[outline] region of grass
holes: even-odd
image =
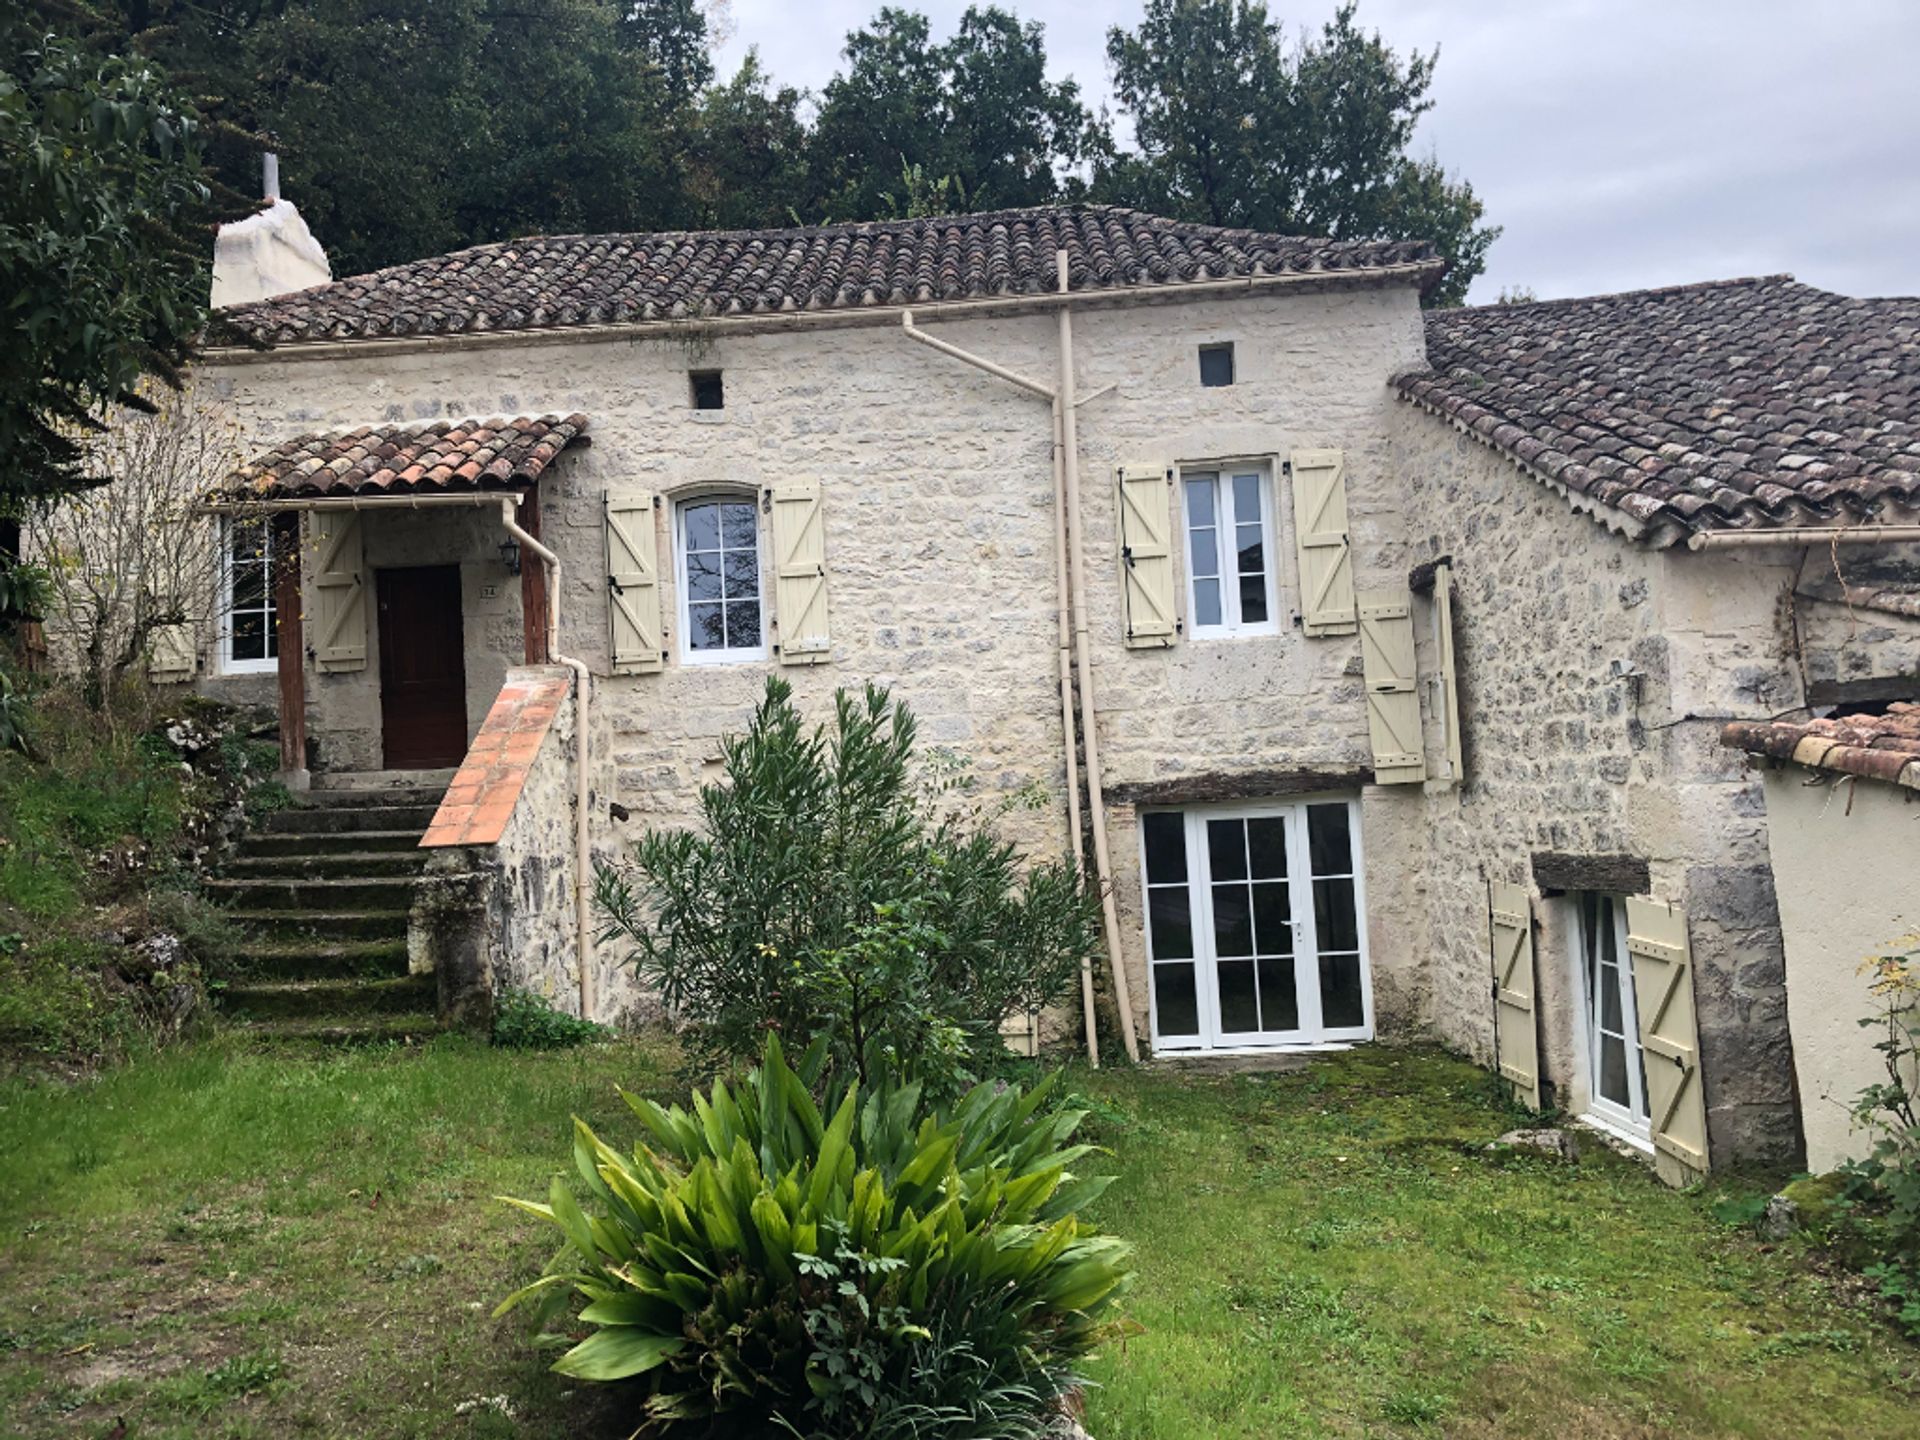
[[[1709,1198],[1665,1192],[1639,1167],[1602,1153],[1570,1171],[1544,1161],[1487,1157],[1477,1146],[1505,1125],[1476,1070],[1424,1051],[1372,1050],[1328,1058],[1302,1074],[1216,1080],[1153,1071],[1076,1076],[1120,1176],[1099,1217],[1138,1243],[1142,1276],[1131,1309],[1145,1330],[1098,1361],[1088,1424],[1098,1440],[1263,1436],[1909,1436],[1920,1357],[1789,1251],[1768,1251],[1711,1218]],[[538,1270],[550,1242],[490,1196],[537,1193],[568,1165],[568,1115],[580,1112],[612,1139],[635,1131],[613,1088],[669,1089],[670,1057],[648,1044],[595,1044],[553,1053],[507,1052],[449,1038],[422,1049],[307,1056],[250,1051],[231,1040],[157,1054],[73,1088],[0,1087],[0,1436],[72,1436],[181,1437],[622,1436],[583,1388],[546,1374],[518,1324],[490,1319],[493,1301]]]
[[[1303,1073],[1210,1080],[1106,1073],[1083,1080],[1121,1175],[1103,1203],[1103,1222],[1137,1242],[1141,1275],[1131,1309],[1146,1331],[1097,1363],[1088,1426],[1100,1440],[1343,1436],[1558,1437],[1911,1437],[1920,1395],[1920,1354],[1791,1249],[1768,1250],[1712,1217],[1713,1196],[1669,1192],[1641,1166],[1590,1143],[1577,1168],[1535,1157],[1490,1157],[1480,1146],[1512,1121],[1491,1103],[1484,1073],[1433,1052],[1373,1048],[1325,1059]]]

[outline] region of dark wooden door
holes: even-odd
[[[464,637],[458,565],[382,569],[376,572],[384,765],[391,769],[426,769],[458,765],[468,746],[463,647]]]

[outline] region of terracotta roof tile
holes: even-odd
[[[476,247],[225,310],[225,320],[264,343],[552,328],[638,321],[910,305],[940,301],[1051,293],[1056,287],[1055,251],[1068,251],[1071,290],[1095,291],[1291,273],[1354,274],[1388,271],[1432,283],[1445,267],[1429,244],[1415,241],[1345,241],[1271,234],[1170,221],[1118,206],[1035,207],[967,215],[766,230],[534,237]]]
[[[1395,382],[1403,396],[1449,418],[1567,489],[1678,537],[1699,530],[1861,522],[1891,507],[1920,506],[1920,299],[1862,300],[1831,294],[1778,276],[1562,301],[1435,311],[1426,317],[1430,372],[1404,374]]]
[[[359,495],[423,491],[505,488],[534,482],[558,454],[574,443],[584,443],[589,418],[579,415],[439,422],[417,427],[364,428],[344,433],[304,435],[285,442],[231,473],[221,487],[223,493],[253,499]]]
[[[1739,721],[1728,724],[1722,732],[1722,744],[1752,753],[1828,771],[1877,779],[1920,791],[1920,703],[1896,702],[1880,715],[1855,715],[1798,722]]]

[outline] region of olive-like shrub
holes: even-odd
[[[617,1152],[576,1119],[575,1161],[590,1198],[585,1208],[559,1177],[547,1203],[509,1202],[557,1226],[565,1240],[543,1276],[502,1303],[497,1314],[533,1300],[551,1330],[573,1292],[587,1301],[558,1345],[590,1329],[559,1358],[554,1370],[589,1381],[630,1381],[639,1434],[793,1435],[819,1440],[847,1437],[1021,1437],[1040,1433],[1076,1380],[1073,1365],[1120,1326],[1115,1304],[1132,1280],[1128,1246],[1079,1218],[1108,1182],[1073,1170],[1094,1148],[1070,1141],[1085,1112],[1049,1110],[1050,1080],[1027,1091],[981,1084],[943,1113],[929,1110],[918,1086],[844,1088],[826,1116],[772,1037],[758,1066],[733,1088],[719,1081],[688,1110],[625,1095],[649,1134],[628,1156]]]

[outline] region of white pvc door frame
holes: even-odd
[[[1628,949],[1624,897],[1600,892],[1575,892],[1567,896],[1569,931],[1581,1020],[1579,1055],[1587,1102],[1582,1117],[1645,1150],[1652,1150],[1636,989]],[[1606,924],[1614,942],[1613,963],[1619,989],[1629,1102],[1625,1107],[1601,1093],[1601,1020],[1594,976],[1587,951],[1590,942],[1597,948],[1601,937],[1589,934],[1585,906],[1588,900],[1607,910]]]
[[[1368,937],[1363,851],[1358,798],[1348,795],[1319,795],[1287,801],[1184,807],[1158,807],[1141,813],[1178,813],[1183,821],[1199,1033],[1162,1036],[1154,964],[1151,905],[1142,903],[1142,922],[1147,958],[1152,1043],[1156,1053],[1223,1053],[1324,1048],[1373,1039],[1375,1021]],[[1206,828],[1211,820],[1284,819],[1298,1028],[1286,1031],[1221,1031],[1217,970],[1223,958],[1230,963],[1252,957],[1218,956]],[[1363,1024],[1331,1028],[1324,1025],[1319,965],[1320,947],[1313,898],[1313,881],[1318,878],[1352,879]],[[1310,869],[1307,817],[1311,806],[1343,805],[1347,813],[1350,875],[1318,877]],[[1142,823],[1139,861],[1144,899],[1147,879],[1146,827]]]

